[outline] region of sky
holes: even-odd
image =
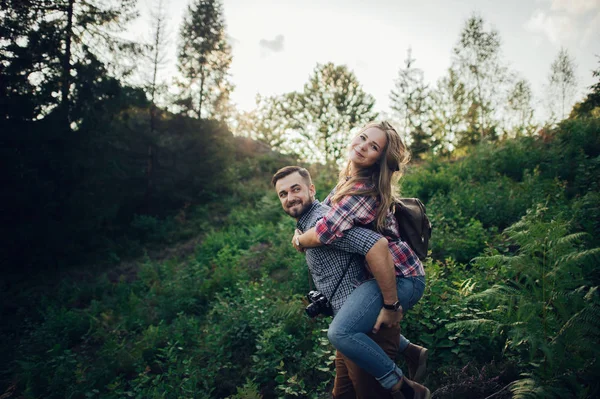
[[[231,96],[238,109],[247,111],[254,108],[256,94],[275,95],[301,90],[318,63],[332,62],[337,65],[343,64],[353,71],[366,92],[374,96],[376,110],[389,112],[389,94],[410,46],[416,67],[423,69],[426,82],[433,84],[445,74],[452,61],[452,50],[467,19],[474,14],[483,17],[487,28],[498,30],[502,43],[502,54],[511,69],[530,82],[537,99],[541,98],[550,72],[550,66],[563,46],[575,60],[578,85],[575,100],[582,99],[594,81],[591,71],[599,67],[600,45],[600,0],[369,0],[223,0],[223,7],[227,33],[232,47],[233,59],[230,72],[235,89]],[[182,19],[190,0],[168,0],[168,29],[170,33],[169,62],[162,70],[162,78],[170,83],[176,73],[176,52],[178,34]],[[155,0],[139,0],[140,18],[131,25],[129,35],[139,40],[150,35],[149,9]]]

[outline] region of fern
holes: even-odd
[[[485,290],[467,295],[464,303],[478,304],[483,308],[493,307],[485,316],[452,323],[449,327],[472,331],[481,330],[492,331],[496,334],[502,333],[506,336],[505,354],[519,357],[524,374],[509,386],[514,398],[590,397],[600,392],[600,382],[597,378],[600,373],[598,358],[600,351],[596,343],[600,341],[600,305],[597,282],[593,278],[600,254],[600,248],[585,248],[586,234],[569,232],[569,223],[554,215],[550,215],[547,207],[539,206],[504,231],[511,243],[519,248],[518,253],[512,256],[506,255],[483,256],[472,260],[475,266],[482,269],[502,268],[504,280]]]
[[[241,387],[237,387],[237,393],[234,395],[227,398],[228,399],[262,399],[264,395],[260,394],[258,385],[253,381],[247,380],[245,384]]]
[[[514,382],[511,384],[510,389],[514,399],[524,399],[537,398],[539,393],[539,388],[535,379],[530,377],[527,377]]]

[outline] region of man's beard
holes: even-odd
[[[298,201],[294,202],[291,206],[288,206],[285,210],[286,213],[292,217],[297,218],[298,218],[305,214],[308,210],[312,204],[312,200],[309,199],[306,203],[302,204],[300,207],[293,210],[289,209],[290,208],[295,205],[302,202]]]

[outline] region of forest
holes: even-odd
[[[0,398],[331,398],[334,351],[327,338],[328,318],[309,319],[304,312],[310,277],[304,258],[290,244],[296,222],[284,213],[269,180],[276,170],[295,163],[310,169],[320,200],[334,187],[347,144],[359,127],[384,117],[351,69],[332,63],[317,64],[301,90],[274,96],[258,96],[253,111],[238,111],[230,99],[234,89],[229,72],[233,56],[220,0],[191,0],[178,29],[177,77],[172,83],[159,79],[166,52],[165,0],[153,1],[151,41],[143,43],[128,40],[121,34],[137,16],[137,0],[8,0],[0,2],[0,137],[2,192],[0,315]],[[575,98],[575,60],[564,47],[549,66],[547,92],[542,95],[549,114],[540,122],[532,86],[503,60],[501,35],[479,15],[466,16],[451,55],[451,68],[434,84],[428,84],[410,49],[389,92],[394,121],[410,145],[412,160],[401,182],[401,196],[421,198],[433,225],[424,297],[405,317],[401,328],[414,342],[430,348],[426,384],[435,398],[595,398],[600,396],[600,61],[591,74],[595,80],[583,98]],[[134,85],[129,77],[144,65],[144,83]]]

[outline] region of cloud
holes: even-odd
[[[559,12],[563,11],[571,15],[581,15],[590,11],[600,8],[600,0],[552,0],[551,11]]]
[[[582,42],[586,44],[591,42],[600,35],[600,12],[598,12],[594,18],[590,22],[583,35]]]
[[[556,46],[561,46],[573,43],[578,40],[580,45],[594,41],[593,37],[598,33],[598,17],[600,9],[600,0],[536,0],[538,7],[525,24],[525,28],[530,32],[538,34],[542,37],[546,37],[550,42]]]
[[[260,49],[261,47],[261,51],[272,52],[282,52],[284,49],[284,36],[280,34],[275,37],[275,39],[273,40],[261,39],[259,43]]]
[[[550,15],[541,10],[536,10],[525,25],[526,29],[534,33],[544,34],[553,44],[558,45],[574,39],[578,36],[577,30],[574,24],[574,20],[568,16],[564,15]]]

